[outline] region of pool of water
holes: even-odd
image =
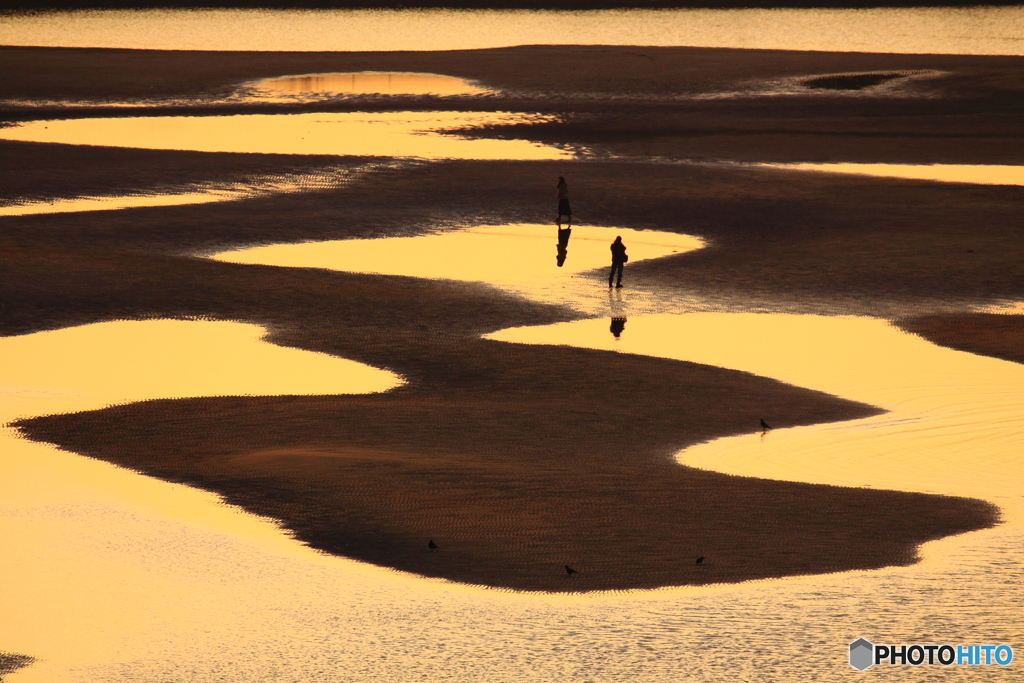
[[[280,193],[294,193],[337,188],[376,170],[389,166],[394,167],[397,162],[367,163],[354,167],[327,167],[319,169],[315,173],[283,174],[251,178],[244,182],[198,184],[187,188],[171,189],[160,193],[62,198],[40,201],[22,201],[0,206],[0,216],[12,216],[114,210],[130,208],[202,204],[226,201],[234,201]]]
[[[731,585],[570,596],[489,590],[421,578],[322,555],[293,542],[274,525],[221,504],[210,494],[145,478],[114,467],[4,434],[0,507],[6,558],[1,571],[7,591],[0,637],[6,649],[31,654],[39,661],[8,678],[23,683],[179,680],[352,682],[407,681],[619,681],[714,680],[724,675],[741,682],[788,680],[848,680],[847,643],[862,636],[877,642],[1019,642],[1024,548],[1020,525],[1021,474],[1019,429],[1024,367],[939,348],[873,320],[749,315],[630,317],[619,350],[722,364],[881,403],[895,411],[873,423],[857,421],[715,441],[680,453],[682,462],[739,472],[770,470],[771,477],[972,493],[1001,502],[1009,522],[997,528],[928,544],[918,566]],[[225,323],[155,322],[108,324],[2,339],[5,384],[3,420],[151,397],[235,393],[313,393],[351,389],[344,360],[261,344],[257,327]],[[496,333],[494,339],[606,347],[610,340],[607,319]],[[1009,680],[1002,667],[921,668],[914,679]],[[876,457],[869,436],[899,433],[903,441],[884,448],[889,465],[875,474],[863,459]],[[906,680],[907,670],[873,669],[884,680]],[[398,378],[376,375],[377,389],[392,387]]]
[[[496,112],[356,112],[279,115],[250,115],[191,117],[176,116],[40,120],[0,129],[0,139],[38,142],[214,152],[353,155],[427,159],[517,160],[586,159],[586,150],[570,151],[523,140],[479,139],[440,133],[458,128],[470,134],[473,127],[536,122],[551,119],[547,116]],[[167,193],[104,197],[80,197],[41,202],[21,202],[0,207],[0,216],[205,203],[230,200],[267,194],[337,186],[346,182],[352,174],[345,172],[332,179],[323,175],[254,180],[246,184],[224,183]],[[753,164],[762,168],[997,185],[1024,185],[1024,166],[947,164],[922,165],[846,163]]]
[[[477,86],[464,79],[437,74],[393,72],[365,72],[309,74],[267,79],[254,83],[250,87],[260,95],[280,98],[286,94],[298,99],[319,95],[350,95],[373,94],[396,95],[428,95],[439,96],[488,94],[494,91]]]
[[[452,158],[486,160],[546,160],[572,158],[572,154],[554,147],[518,140],[474,139],[437,133],[446,130],[533,122],[551,118],[535,115],[494,112],[355,112],[278,115],[249,115],[190,117],[172,116],[82,119],[36,121],[0,129],[0,139],[87,145],[220,152],[378,156],[433,159]]]
[[[576,226],[567,233],[555,225],[514,224],[493,226],[478,226],[446,232],[406,238],[347,240],[264,246],[219,253],[212,258],[228,262],[293,267],[310,267],[357,272],[485,282],[539,301],[571,305],[582,310],[604,310],[608,305],[608,296],[603,288],[595,287],[593,279],[580,277],[582,273],[609,267],[611,242],[621,235],[631,262],[683,253],[703,247],[704,242],[689,235],[606,227]]]
[[[216,496],[187,487],[162,483],[113,466],[25,440],[6,427],[0,428],[0,536],[4,537],[5,557],[0,576],[9,593],[4,599],[0,638],[5,651],[31,652],[40,662],[16,676],[32,680],[69,680],[51,671],[109,662],[125,649],[141,653],[151,651],[154,634],[168,621],[185,623],[217,611],[218,595],[199,595],[189,588],[197,570],[185,558],[213,550],[211,540],[256,545],[279,557],[314,554],[293,541],[274,524],[220,504]],[[111,322],[0,339],[0,425],[38,415],[83,411],[140,400],[196,396],[367,393],[385,391],[403,383],[394,373],[331,356],[275,346],[261,341],[264,331],[257,326],[232,322],[156,320]]]
[[[789,163],[787,164],[756,164],[760,167],[857,175],[938,181],[945,182],[998,185],[1024,185],[1024,166],[1008,165],[933,164],[927,165],[864,163]]]
[[[524,10],[333,10],[304,11],[262,10],[202,10],[82,11],[0,15],[0,44],[13,45],[189,50],[330,51],[445,50],[547,44],[649,45],[936,54],[1024,54],[1024,6],[1011,7],[808,9],[534,11]]]
[[[511,342],[570,344],[721,365],[883,406],[890,412],[878,418],[722,439],[679,453],[681,463],[719,471],[784,479],[967,495],[994,501],[1004,512],[1004,526],[924,545],[920,565],[735,585],[581,596],[525,595],[428,580],[317,553],[296,543],[274,524],[224,505],[211,494],[146,478],[0,431],[0,533],[5,543],[0,649],[34,656],[40,661],[7,678],[14,683],[182,680],[351,682],[408,681],[623,681],[713,680],[764,681],[848,680],[847,643],[860,636],[879,642],[1004,642],[1022,644],[1024,553],[1021,453],[1021,366],[935,347],[875,320],[793,316],[641,315],[668,303],[634,301],[593,281],[593,269],[607,268],[610,239],[621,233],[634,263],[700,247],[687,236],[576,226],[563,250],[555,226],[489,226],[415,238],[285,246],[219,255],[220,260],[484,281],[538,300],[566,303],[602,317],[561,326],[500,332],[491,337]],[[85,12],[0,17],[0,43],[184,49],[446,49],[536,43],[648,44],[982,54],[1023,54],[1024,8],[885,10],[775,10],[554,13],[504,12],[293,12],[199,11]],[[0,422],[159,397],[249,394],[307,394],[382,391],[401,383],[395,375],[338,359],[264,344],[253,326],[195,321],[109,323],[0,340]],[[482,159],[567,158],[566,152],[521,141],[466,140],[433,131],[509,120],[510,114],[398,114],[153,118],[37,122],[0,130],[0,138],[168,149]],[[856,165],[852,173],[1019,185],[1019,167],[912,167],[907,171]],[[955,670],[915,670],[915,679],[1010,680],[1013,670],[963,666]],[[905,681],[908,672],[896,668],[871,675]],[[96,208],[114,208],[117,198],[90,198]],[[802,170],[851,172],[828,165],[802,165]],[[452,252],[476,255],[453,263],[444,257]],[[956,175],[906,175],[917,169]]]

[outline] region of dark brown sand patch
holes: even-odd
[[[475,286],[312,270],[246,266],[179,257],[85,253],[36,260],[34,271],[18,271],[23,294],[6,322],[32,323],[174,314],[257,321],[271,328],[274,342],[337,355],[397,370],[411,381],[406,388],[373,397],[220,398],[150,402],[22,423],[27,435],[154,476],[215,491],[252,512],[274,517],[313,547],[380,564],[473,583],[536,590],[585,590],[731,581],[913,562],[916,544],[947,533],[990,525],[995,513],[985,504],[955,499],[740,479],[680,468],[670,457],[678,448],[722,435],[755,432],[761,415],[779,415],[775,427],[863,417],[877,410],[740,372],[658,359],[557,347],[532,347],[475,339],[476,334],[512,324],[539,324],[572,317],[567,311],[534,305]],[[569,587],[547,569],[572,560],[591,578]],[[421,553],[430,536],[458,558],[447,565]],[[715,557],[714,571],[694,575],[688,555]],[[876,525],[899,521],[900,531],[879,545]]]
[[[708,249],[627,266],[627,285],[681,292],[714,300],[747,301],[760,308],[790,310],[799,302],[833,305],[833,312],[906,317],[946,302],[952,306],[1024,298],[1024,241],[1019,216],[1024,188],[965,185],[743,167],[551,162],[448,162],[385,170],[338,189],[192,207],[165,207],[87,214],[6,218],[0,242],[8,251],[21,247],[36,256],[10,263],[7,300],[12,312],[41,294],[29,274],[15,276],[16,269],[55,260],[61,252],[90,252],[100,265],[87,279],[90,284],[68,294],[68,302],[133,281],[101,274],[116,271],[117,252],[206,252],[247,244],[421,233],[433,229],[506,222],[553,223],[550,180],[568,174],[577,222],[694,234],[709,242]],[[153,274],[132,274],[143,283],[162,283],[172,275],[179,261],[152,262]],[[61,147],[40,146],[39,163],[61,167]],[[123,156],[126,171],[149,162],[148,151]],[[68,308],[59,296],[51,296],[48,305]],[[212,290],[211,281],[202,276],[195,286]],[[192,152],[199,169],[206,155]],[[197,262],[182,272],[207,269]],[[126,260],[126,274],[136,267]]]
[[[1024,364],[1024,315],[1003,315],[980,313],[962,313],[964,314],[923,316],[901,319],[896,322],[902,329],[923,337],[934,343],[954,349]]]
[[[679,467],[666,456],[676,447],[699,434],[742,429],[769,408],[808,423],[854,411],[839,402],[757,378],[712,368],[564,349],[523,348],[508,354],[521,374],[556,373],[549,386],[496,380],[493,391],[482,386],[464,397],[407,390],[381,396],[159,401],[75,416],[44,418],[21,424],[27,434],[158,477],[205,488],[250,511],[278,519],[301,540],[322,550],[422,574],[499,587],[549,591],[636,588],[732,581],[913,563],[916,543],[995,522],[994,511],[985,504],[966,500],[736,478]],[[581,571],[580,581],[566,585],[561,567],[567,561]],[[697,555],[711,558],[704,571],[694,567]],[[442,547],[434,556],[425,545],[430,538]],[[890,529],[880,544],[877,528]]]
[[[591,590],[729,581],[910,563],[921,541],[995,524],[996,513],[988,504],[960,499],[736,478],[679,467],[670,457],[679,447],[724,435],[752,433],[766,413],[777,427],[860,417],[876,409],[749,375],[685,363],[554,347],[530,347],[478,340],[477,335],[504,327],[572,319],[572,311],[531,304],[484,287],[389,277],[216,263],[188,256],[244,244],[419,233],[481,222],[553,222],[553,179],[568,176],[579,220],[590,224],[658,229],[703,236],[709,249],[627,268],[627,285],[785,311],[810,301],[839,313],[922,313],[928,303],[997,300],[1024,295],[1019,227],[1020,188],[983,188],[734,168],[573,162],[449,162],[397,169],[333,190],[195,207],[165,207],[94,214],[5,218],[0,233],[0,331],[13,334],[110,319],[195,316],[263,323],[275,343],[342,356],[396,370],[410,380],[407,388],[376,397],[230,398],[158,401],[24,423],[28,435],[156,476],[216,491],[250,511],[271,515],[313,547],[433,576],[531,590]],[[76,98],[184,97],[223,93],[245,79],[315,71],[423,68],[535,94],[521,102],[595,116],[593,128],[550,130],[560,144],[586,140],[665,157],[690,149],[696,156],[764,160],[878,152],[897,138],[914,141],[893,156],[918,160],[926,146],[940,144],[944,160],[976,161],[1018,155],[1021,59],[668,50],[626,60],[628,49],[536,47],[502,51],[375,55],[263,55],[0,49],[3,97]],[[25,145],[17,152],[35,175],[22,192],[79,194],[105,186],[122,189],[135,172],[149,185],[304,165],[295,159]],[[952,75],[933,82],[935,102],[890,103],[739,99],[728,102],[681,101],[657,112],[645,104],[599,102],[585,94],[649,101],[689,93],[716,93],[759,81],[817,73],[914,69],[945,69]],[[568,561],[581,571],[570,584],[561,567]],[[17,179],[17,168],[0,167],[0,175]],[[619,137],[601,142],[602,125]],[[702,575],[693,560],[708,557]]]
[[[245,184],[290,177],[308,176],[311,186],[318,180],[325,184],[336,181],[342,174],[376,161],[381,163],[391,160],[330,156],[196,153],[173,150],[139,150],[127,148],[40,143],[0,140],[0,153],[4,160],[0,173],[0,204],[91,196],[116,196],[128,194],[166,194],[193,190],[204,185],[234,183]]]
[[[45,48],[0,46],[0,63],[6,76],[0,87],[0,99],[83,99],[182,98],[191,101],[205,94],[228,92],[241,83],[277,76],[358,71],[389,71],[434,73],[472,80],[502,90],[543,94],[597,93],[607,97],[619,94],[670,95],[735,91],[739,85],[774,79],[805,77],[809,74],[930,70],[951,72],[963,81],[955,88],[962,93],[974,93],[970,82],[1012,93],[1024,91],[1019,66],[1023,58],[1010,56],[920,55],[676,47],[584,46],[523,46],[507,48],[421,52],[209,52],[76,48]]]
[[[14,672],[31,664],[37,660],[29,656],[4,652],[0,651],[0,682],[3,682],[3,676]]]

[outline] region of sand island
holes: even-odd
[[[0,335],[18,335],[111,319],[198,318],[252,322],[266,327],[274,344],[341,356],[399,373],[408,383],[386,393],[366,396],[226,397],[147,402],[20,422],[23,435],[162,479],[210,490],[251,512],[275,518],[301,541],[324,551],[428,576],[523,591],[589,591],[730,582],[913,563],[921,542],[995,525],[999,512],[989,503],[970,499],[728,476],[679,466],[671,457],[682,448],[718,437],[753,432],[767,413],[776,428],[866,417],[879,409],[741,372],[702,365],[566,347],[510,345],[480,338],[502,328],[575,320],[584,314],[566,307],[534,303],[484,286],[449,281],[222,263],[205,255],[253,244],[420,234],[463,224],[550,223],[552,187],[559,174],[572,178],[573,202],[592,223],[691,234],[708,242],[706,249],[630,266],[629,278],[643,287],[703,296],[725,309],[880,316],[938,343],[1019,362],[1024,359],[1024,329],[1018,317],[983,312],[983,306],[1023,298],[1022,186],[960,185],[755,168],[746,163],[843,162],[1014,164],[1022,157],[1023,58],[796,52],[714,49],[539,46],[428,53],[210,53],[1,47],[0,122],[140,114],[133,100],[159,101],[148,113],[177,116],[360,111],[366,102],[252,102],[224,99],[238,84],[291,74],[375,71],[427,72],[468,79],[502,94],[494,97],[414,97],[372,103],[373,110],[525,111],[551,118],[472,131],[477,136],[538,141],[581,152],[579,160],[382,163],[347,184],[236,202],[1,218]],[[138,192],[285,174],[328,175],[382,161],[363,157],[216,153],[1,141],[4,197],[23,201]],[[570,585],[561,569],[567,561],[582,570]],[[716,558],[698,571],[695,556]]]

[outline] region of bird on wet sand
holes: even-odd
[[[767,431],[771,429],[772,429],[765,421],[764,419],[761,419],[760,422],[761,427],[763,431]]]
[[[428,547],[430,551],[432,551],[438,549],[439,547],[431,538],[428,543]]]
[[[701,556],[697,558],[696,559],[696,565],[702,565],[705,558],[705,556]]]
[[[567,575],[571,576],[578,573],[578,571],[572,568],[568,565],[566,563],[565,568],[565,570],[567,574]]]

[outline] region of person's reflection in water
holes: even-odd
[[[611,320],[610,331],[616,339],[619,339],[621,334],[624,330],[625,324],[628,318],[622,317],[613,317]]]
[[[567,248],[571,234],[571,228],[567,228],[563,229],[558,227],[558,237],[556,262],[558,267],[562,267],[567,257]]]
[[[627,319],[626,314],[626,307],[621,290],[615,289],[609,289],[608,297],[609,301],[610,331],[617,341],[624,330]]]

